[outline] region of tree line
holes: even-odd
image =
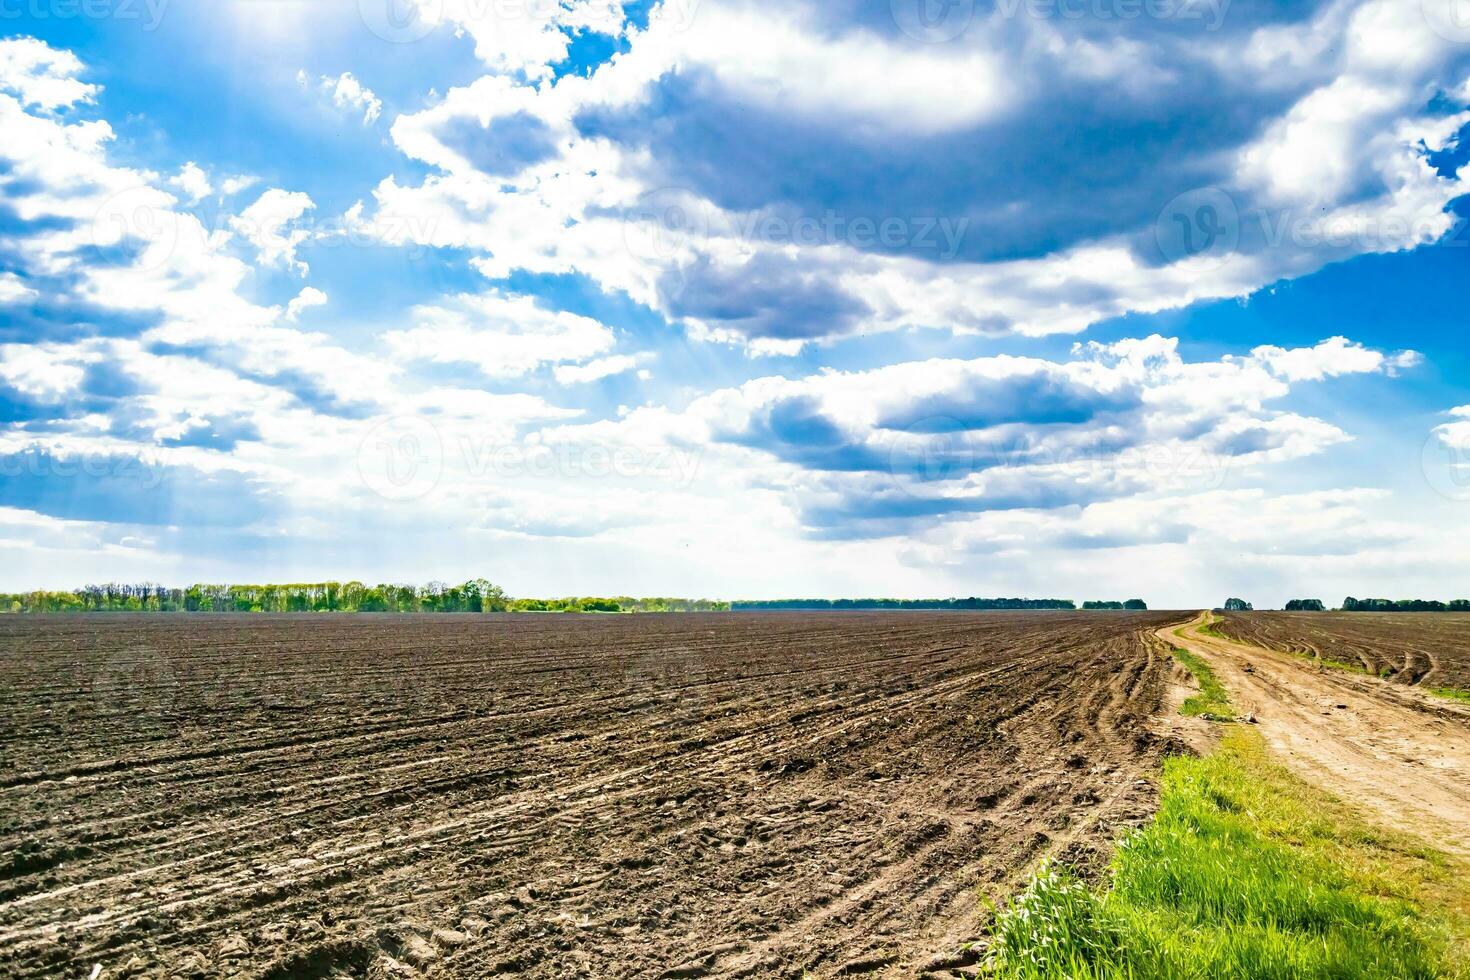
[[[359,581],[254,585],[248,584],[197,584],[178,589],[150,582],[89,585],[70,591],[34,591],[0,595],[0,612],[23,613],[150,612],[183,613],[298,613],[321,612],[364,613],[640,612],[728,611],[729,603],[675,598],[604,598],[516,599],[484,578],[477,578],[455,586],[437,581],[420,586],[397,584],[367,585]]]
[[[1124,601],[1087,601],[1083,603],[1083,610],[1148,610],[1147,604],[1142,599],[1131,599]]]
[[[1352,597],[1346,597],[1343,602],[1342,611],[1351,612],[1470,612],[1470,600],[1462,599],[1448,601],[1414,599],[1406,600],[1372,599],[1359,599]]]
[[[1470,600],[1461,599],[1448,601],[1414,599],[1410,600],[1367,599],[1347,597],[1338,611],[1349,612],[1470,612]],[[1326,606],[1321,599],[1293,599],[1286,603],[1284,610],[1290,612],[1326,612]],[[1224,611],[1253,611],[1253,606],[1243,599],[1231,598],[1223,606]]]
[[[730,602],[730,608],[735,611],[823,610],[1039,610],[1048,609],[1071,610],[1076,608],[1074,601],[1064,599],[978,598],[973,597],[942,599],[803,599],[745,600]]]

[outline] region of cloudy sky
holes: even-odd
[[[0,17],[0,588],[71,587],[95,580],[497,580],[516,595],[633,593],[738,597],[1014,595],[1146,599],[1156,606],[1372,595],[1470,595],[1470,399],[1466,289],[1470,279],[1470,14],[1449,0],[793,0],[778,4],[725,0],[16,0]]]

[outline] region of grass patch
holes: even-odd
[[[1176,648],[1173,652],[1176,659],[1186,667],[1196,679],[1201,692],[1186,699],[1180,709],[1180,713],[1187,716],[1196,717],[1207,714],[1220,717],[1229,717],[1233,713],[1227,693],[1208,664],[1204,660],[1188,650]]]
[[[1470,691],[1451,688],[1431,688],[1432,693],[1445,698],[1465,703],[1470,703]]]
[[[1359,664],[1344,662],[1322,657],[1308,658],[1326,667],[1349,672],[1366,675],[1368,671],[1363,665]]]
[[[1203,634],[1217,639],[1235,642],[1235,638],[1220,632],[1217,628],[1219,621],[1209,614],[1206,614],[1205,621],[1199,626],[1199,632]]]
[[[1339,803],[1274,764],[1254,730],[1229,729],[1216,752],[1205,758],[1171,758],[1164,764],[1160,810],[1152,824],[1121,841],[1111,867],[1111,888],[1094,891],[1063,868],[1045,865],[1025,892],[997,914],[987,974],[1007,978],[1413,978],[1470,977],[1470,893],[1463,866],[1412,841],[1364,826]]]

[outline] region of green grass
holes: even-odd
[[[1169,758],[1162,774],[1160,810],[1152,824],[1121,841],[1111,867],[1111,888],[1091,889],[1062,867],[1044,866],[1024,893],[997,914],[987,974],[1007,978],[1335,978],[1470,977],[1470,891],[1463,866],[1412,841],[1366,827],[1333,798],[1301,782],[1270,760],[1261,738],[1252,729],[1228,729],[1218,750],[1206,758]]]
[[[1186,699],[1181,707],[1180,714],[1195,717],[1208,714],[1214,717],[1227,718],[1232,717],[1232,710],[1228,695],[1210,667],[1204,660],[1188,650],[1177,648],[1172,653],[1194,676],[1200,688],[1200,693]]]
[[[1431,688],[1432,693],[1442,697],[1461,702],[1470,703],[1470,691],[1452,688]]]

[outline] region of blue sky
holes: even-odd
[[[495,579],[515,594],[1142,596],[1157,606],[1358,595],[1460,597],[1470,586],[1470,370],[1465,344],[1470,201],[1470,36],[1445,0],[1310,3],[955,0],[762,4],[737,0],[234,0],[188,5],[167,0],[27,0],[0,10],[0,589],[74,586],[97,580]]]

